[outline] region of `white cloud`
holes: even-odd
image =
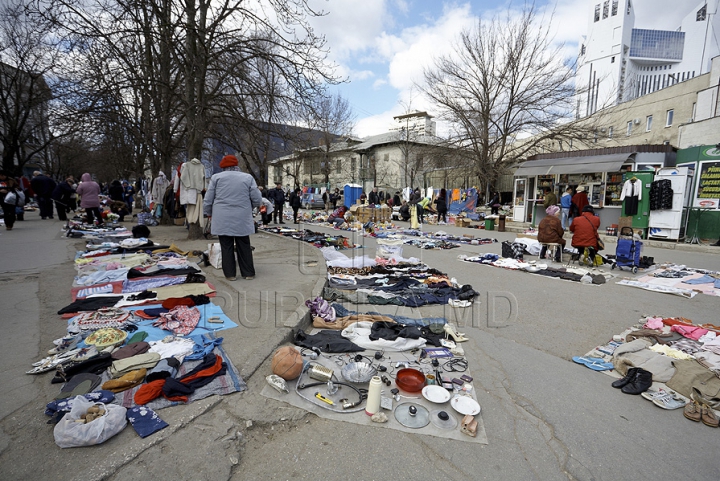
[[[383,79],[377,79],[373,84],[373,88],[376,89],[388,84],[387,80]]]
[[[446,53],[459,32],[473,25],[475,20],[471,13],[469,4],[458,6],[444,8],[443,15],[433,24],[423,24],[404,29],[400,35],[400,41],[389,42],[385,45],[396,48],[389,63],[388,78],[391,85],[400,90],[406,90],[412,87],[413,83],[421,80],[423,68],[430,64],[434,56]]]
[[[360,2],[353,0],[310,0],[310,4],[313,8],[327,12],[326,16],[310,19],[311,23],[318,32],[324,34],[331,49],[330,55],[333,60],[341,62],[365,50],[372,45],[374,39],[382,33],[390,19],[388,11],[387,0],[364,0]]]
[[[351,81],[358,80],[363,80],[371,78],[375,76],[375,72],[371,70],[362,70],[358,71],[351,71],[349,75]]]

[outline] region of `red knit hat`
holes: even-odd
[[[219,164],[220,168],[226,168],[234,166],[238,166],[238,161],[235,155],[227,155],[222,158],[222,159]]]

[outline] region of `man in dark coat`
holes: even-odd
[[[285,201],[285,193],[282,188],[282,184],[280,182],[276,182],[276,187],[270,190],[268,194],[268,199],[274,202],[273,221],[277,225],[279,217],[279,224],[284,224],[283,217],[283,209]]]
[[[40,211],[40,215],[42,219],[53,219],[53,205],[52,194],[56,186],[56,182],[39,171],[35,171],[33,174],[33,178],[31,181],[31,186],[34,192]]]
[[[58,217],[61,221],[67,221],[67,213],[74,209],[71,204],[73,200],[72,196],[75,192],[74,183],[73,179],[70,177],[64,181],[59,183],[54,190],[52,194],[52,198],[55,203],[56,210]]]
[[[380,200],[377,187],[373,187],[373,188],[368,197],[368,203],[372,205],[376,205],[380,203]]]

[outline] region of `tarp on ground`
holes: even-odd
[[[452,215],[457,215],[463,212],[467,214],[467,217],[473,220],[479,220],[479,215],[474,212],[477,206],[478,198],[477,189],[471,188],[466,191],[464,199],[456,202],[452,202],[448,208],[448,213]]]

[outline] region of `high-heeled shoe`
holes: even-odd
[[[464,336],[466,334],[457,332],[450,323],[444,324],[445,337],[449,339],[452,338],[456,342],[462,342],[470,340]]]

